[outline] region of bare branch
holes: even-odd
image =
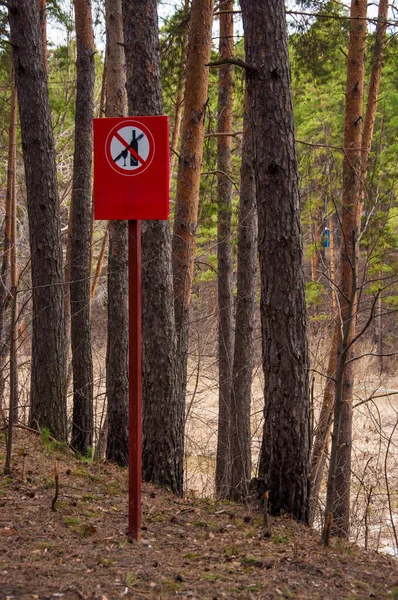
[[[205,66],[214,67],[212,66],[234,65],[238,66],[248,71],[255,71],[256,69],[240,59],[232,57],[233,58],[226,58],[221,60],[208,63],[205,64]]]

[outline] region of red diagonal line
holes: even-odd
[[[133,157],[137,160],[144,166],[146,165],[146,161],[133,149],[129,147],[129,143],[123,138],[119,134],[118,132],[115,132],[114,135],[119,142],[123,144],[125,148],[129,150]]]

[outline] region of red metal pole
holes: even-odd
[[[130,539],[139,540],[141,532],[141,458],[142,422],[141,418],[142,408],[141,356],[141,221],[129,220],[129,241],[128,245],[129,259],[129,498],[128,502],[129,510],[128,534]]]

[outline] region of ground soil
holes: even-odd
[[[323,547],[317,533],[285,517],[271,520],[271,537],[264,538],[262,514],[258,507],[191,498],[178,499],[150,485],[144,485],[142,541],[129,543],[126,536],[127,518],[127,472],[109,464],[93,464],[77,458],[70,452],[33,433],[18,428],[15,439],[12,476],[0,478],[0,599],[20,599],[111,600],[125,597],[155,599],[176,597],[183,599],[329,599],[356,600],[398,598],[398,561],[336,540],[327,548]],[[54,512],[51,507],[55,492],[54,458],[58,463],[60,489]],[[0,460],[4,462],[4,434],[0,443]]]

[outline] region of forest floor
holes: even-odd
[[[127,471],[108,464],[91,464],[77,458],[69,451],[33,433],[18,429],[15,436],[12,477],[0,477],[0,600],[15,599],[113,600],[120,598],[154,599],[175,598],[195,600],[210,599],[321,599],[356,600],[398,598],[398,560],[333,539],[331,547],[325,549],[315,532],[287,518],[271,519],[272,535],[268,539],[263,537],[261,512],[254,507],[200,499],[178,499],[150,485],[143,485],[143,536],[140,542],[129,543],[126,536],[127,516]],[[54,458],[58,461],[60,489],[54,512],[50,508],[54,497]],[[3,433],[0,442],[0,461],[4,461],[5,449]]]

